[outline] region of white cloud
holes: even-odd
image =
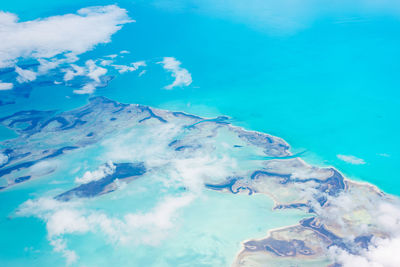
[[[65,241],[62,239],[53,239],[55,240],[50,240],[50,243],[53,247],[54,251],[62,253],[63,255],[66,259],[66,264],[69,265],[70,265],[76,262],[78,258],[75,252],[71,250],[67,249],[67,245]]]
[[[47,229],[51,236],[58,236],[62,235],[66,233],[72,233],[77,232],[83,233],[88,232],[90,228],[89,223],[83,215],[76,209],[61,209],[59,210],[55,210],[48,219],[47,224]]]
[[[63,202],[53,199],[41,198],[37,200],[29,200],[22,204],[17,213],[19,216],[36,216],[46,221],[46,227],[48,232],[48,236],[51,240],[54,236],[56,238],[64,234],[76,232],[84,233],[90,230],[89,225],[83,216],[83,212],[79,210],[80,203],[76,202]]]
[[[381,229],[398,235],[400,236],[400,206],[396,206],[390,203],[387,203],[383,202],[381,203],[375,203],[376,207],[376,209],[378,213],[376,217],[378,221],[379,225]]]
[[[173,182],[177,182],[184,185],[185,187],[194,192],[199,193],[203,190],[205,182],[213,182],[224,181],[228,177],[234,173],[234,169],[238,166],[236,160],[227,156],[220,157],[212,156],[208,154],[198,154],[191,158],[175,159],[171,160],[172,167],[169,171],[168,176],[172,178]]]
[[[84,233],[90,230],[89,225],[82,213],[77,207],[80,206],[76,203],[60,202],[54,199],[43,198],[36,200],[29,200],[22,204],[17,212],[17,215],[26,217],[33,216],[37,217],[45,221],[48,234],[47,236],[50,243],[53,247],[54,251],[62,253],[66,260],[67,265],[74,263],[78,258],[75,252],[67,248],[66,242],[63,238],[63,234],[80,233]]]
[[[146,70],[142,70],[138,75],[139,77],[143,76],[146,72]]]
[[[140,67],[145,67],[146,65],[145,61],[137,61],[139,62],[134,62],[130,64],[136,69],[138,69]]]
[[[74,55],[70,53],[65,55],[64,54],[64,58],[58,59],[52,59],[46,60],[48,59],[39,58],[38,60],[40,64],[37,70],[37,75],[42,75],[46,74],[51,70],[58,68],[61,65],[67,63],[72,63],[80,59]]]
[[[380,199],[375,199],[369,204],[367,200],[359,201],[354,201],[354,198],[346,197],[340,197],[334,203],[330,202],[331,205],[339,205],[346,213],[357,211],[356,205],[367,205],[368,210],[371,214],[371,218],[370,225],[375,225],[380,234],[373,237],[367,249],[361,249],[358,255],[349,254],[349,253],[337,247],[331,247],[329,251],[333,259],[334,260],[340,263],[345,267],[359,266],[362,267],[395,267],[400,266],[400,258],[397,254],[400,250],[400,204],[397,198],[393,199],[389,203],[388,199],[384,200]],[[340,214],[330,209],[328,214],[325,215],[335,218],[340,217]],[[364,233],[361,224],[359,228],[360,233],[355,234],[368,234],[368,232]]]
[[[99,60],[87,60],[84,66],[79,66],[75,64],[70,64],[69,68],[64,68],[63,71],[65,72],[64,77],[64,81],[67,82],[72,80],[78,76],[85,76],[93,80],[85,84],[80,88],[73,91],[74,93],[79,94],[91,94],[95,91],[97,87],[103,86],[105,85],[101,78],[105,76],[108,72],[108,69],[102,67],[113,67],[121,73],[135,71],[141,67],[146,66],[146,62],[142,61],[134,62],[129,65],[113,65],[114,60],[97,59]],[[107,58],[115,58],[111,55]],[[102,66],[98,66],[97,63]]]
[[[118,138],[110,138],[103,141],[101,145],[105,147],[106,151],[104,156],[109,159],[115,162],[120,161],[144,161],[150,168],[154,166],[159,166],[168,162],[169,162],[172,157],[168,144],[180,131],[180,126],[172,123],[163,124],[153,128],[151,131],[146,131],[145,134],[135,129],[132,130],[123,134],[120,134]],[[131,142],[130,140],[135,140],[135,142]]]
[[[181,209],[189,205],[194,199],[194,195],[184,195],[179,197],[168,197],[161,201],[151,212],[142,214],[129,214],[125,216],[125,224],[128,229],[140,229],[140,231],[135,238],[139,238],[141,242],[152,245],[157,245],[161,240],[165,239],[168,233],[167,230],[173,228],[175,225],[174,220],[176,217],[176,213]],[[127,243],[126,236],[123,241]],[[128,239],[133,238],[128,236]]]
[[[88,70],[87,76],[97,83],[100,83],[100,77],[106,74],[107,73],[107,69],[100,67],[97,66],[93,60],[89,60],[85,63]]]
[[[105,176],[113,174],[116,168],[116,166],[110,161],[105,164],[101,166],[96,170],[92,171],[88,171],[84,173],[84,174],[81,178],[77,178],[76,177],[75,182],[81,184],[85,184],[90,182],[99,180],[105,177]]]
[[[112,64],[113,62],[113,60],[101,60],[100,63],[100,65],[104,66],[108,66]]]
[[[95,92],[96,88],[96,87],[93,83],[89,83],[83,86],[83,87],[79,89],[73,90],[73,93],[78,94],[91,94]]]
[[[164,87],[166,89],[173,89],[174,87],[181,86],[187,86],[191,84],[192,83],[192,79],[191,75],[188,70],[180,67],[181,63],[181,62],[177,60],[173,57],[164,57],[162,61],[158,64],[162,64],[164,69],[165,69],[173,74],[171,75],[176,78],[175,79],[173,83],[169,85]]]
[[[57,68],[62,61],[60,60],[54,60],[38,59],[38,60],[40,64],[38,68],[38,74],[45,74],[49,72],[47,71]]]
[[[116,54],[112,54],[110,55],[105,56],[112,59],[114,59],[118,57],[118,55]]]
[[[77,94],[92,94],[96,89],[98,87],[103,85],[101,78],[109,71],[105,68],[103,68],[96,65],[95,61],[91,60],[87,60],[84,67],[79,66],[71,63],[71,69],[65,69],[64,81],[69,81],[73,79],[77,76],[85,76],[89,77],[92,81],[85,84],[82,88],[72,91]]]
[[[350,155],[342,155],[340,154],[336,156],[341,160],[351,164],[358,165],[366,164],[366,163],[363,159],[355,157],[356,156]]]
[[[64,70],[64,72],[65,70],[64,81],[69,81],[73,79],[77,76],[81,76],[85,74],[85,70],[84,68],[74,64],[71,64],[70,67],[72,68]]]
[[[11,90],[13,87],[14,86],[13,83],[3,83],[0,79],[0,91],[3,90]]]
[[[125,65],[113,65],[113,67],[117,70],[118,70],[119,73],[124,73],[129,71],[133,71],[134,70],[133,67],[132,67]]]
[[[146,67],[146,62],[144,61],[136,61],[138,62],[134,62],[131,64],[132,66],[135,70],[139,69],[139,67]]]
[[[30,217],[32,216],[37,217],[45,221],[48,234],[47,237],[54,250],[63,254],[66,259],[68,264],[74,263],[78,257],[74,251],[68,249],[67,244],[67,234],[84,234],[90,232],[101,233],[106,237],[108,242],[122,244],[136,243],[156,246],[168,236],[168,230],[176,226],[175,221],[178,215],[179,210],[189,205],[195,199],[194,195],[186,194],[175,197],[168,197],[162,200],[148,213],[129,213],[124,215],[123,218],[110,217],[100,211],[88,210],[83,207],[84,202],[75,201],[61,202],[51,198],[41,198],[37,200],[29,200],[22,204],[17,212],[18,216]]]
[[[35,72],[32,71],[27,69],[23,69],[17,66],[15,68],[15,72],[18,74],[17,81],[20,83],[30,82],[36,80],[37,76]]]
[[[182,128],[188,122],[182,121],[183,125],[169,121],[169,123],[163,124],[144,130],[139,131],[135,128],[121,135],[117,138],[110,138],[103,141],[101,145],[105,148],[104,157],[113,161],[142,161],[146,162],[146,166],[149,170],[155,169],[160,171],[159,176],[160,181],[167,186],[183,186],[192,192],[199,194],[204,188],[204,183],[217,183],[226,180],[226,177],[235,175],[238,168],[238,163],[235,158],[231,157],[225,153],[221,154],[215,154],[214,148],[215,144],[212,141],[202,142],[202,149],[197,151],[180,152],[178,153],[168,145],[173,140],[182,134]],[[132,143],[130,140],[136,140]],[[194,140],[191,144],[195,144]]]
[[[8,158],[9,159],[7,155],[3,153],[0,153],[0,165],[2,165],[8,162]]]
[[[18,22],[17,15],[10,13],[0,12],[0,39],[2,40],[0,44],[0,68],[14,65],[19,58],[51,58],[57,55],[65,53],[71,53],[74,55],[78,55],[90,50],[97,44],[110,42],[111,35],[118,31],[126,23],[133,22],[129,18],[125,9],[122,9],[115,5],[91,7],[78,10],[77,14],[69,14],[22,22]]]
[[[135,71],[139,69],[139,67],[145,67],[146,65],[145,61],[139,61],[137,62],[131,63],[129,66],[125,65],[111,65],[120,73],[122,73]]]
[[[400,266],[400,257],[397,256],[400,250],[400,237],[390,239],[376,239],[373,245],[369,246],[368,250],[363,250],[362,255],[353,255],[346,252],[336,247],[331,247],[330,251],[335,259],[345,267],[351,267],[355,266],[362,267],[396,267]]]

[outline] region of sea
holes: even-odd
[[[115,4],[127,10],[130,17],[136,21],[125,25],[112,36],[110,43],[102,44],[79,56],[83,60],[102,57],[125,50],[131,52],[120,60],[127,62],[143,60],[149,62],[146,73],[140,77],[137,72],[115,75],[108,85],[97,89],[91,96],[104,96],[119,102],[141,104],[168,110],[181,111],[205,117],[228,116],[231,124],[281,137],[290,144],[292,153],[299,153],[306,162],[316,166],[333,166],[350,179],[373,184],[386,193],[400,196],[400,181],[398,173],[400,158],[400,8],[375,7],[370,5],[360,6],[360,0],[352,5],[337,0],[337,6],[327,7],[311,1],[288,8],[271,3],[271,10],[260,1],[252,0],[247,6],[237,1],[190,1],[80,0],[60,1],[38,0],[16,0],[0,2],[0,10],[16,14],[23,21],[76,12],[80,8],[97,5]],[[70,236],[69,244],[80,254],[79,266],[184,266],[187,258],[202,257],[202,266],[228,266],[240,248],[240,242],[250,238],[263,237],[268,229],[294,224],[305,215],[295,211],[271,214],[272,200],[265,196],[259,195],[249,198],[244,195],[231,195],[208,191],[206,199],[197,199],[190,209],[183,209],[184,217],[191,222],[189,230],[184,222],[162,250],[149,246],[115,248],[112,244],[101,244],[98,236],[90,234]],[[0,262],[2,266],[62,266],[66,260],[53,251],[48,241],[45,222],[37,218],[11,218],[16,208],[24,201],[45,192],[51,177],[0,192]],[[0,106],[0,116],[6,116],[21,110],[51,110],[66,111],[85,105],[90,95],[75,95],[70,87],[59,85],[45,85],[33,89],[29,97],[18,97],[15,104]],[[174,57],[190,72],[193,81],[190,85],[166,90],[164,86],[172,82],[170,75],[158,64],[164,57]],[[0,126],[1,141],[16,137],[15,132]],[[155,204],[152,194],[147,191],[135,197],[139,201]],[[108,203],[105,196],[102,207],[111,211],[115,204]],[[181,251],[189,242],[196,251]],[[204,222],[209,230],[204,235]],[[153,254],[164,255],[154,258]],[[117,251],[108,255],[109,250]]]

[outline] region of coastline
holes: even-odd
[[[356,252],[357,238],[349,245],[345,245],[343,239],[343,231],[353,231],[357,237],[357,217],[343,229],[338,224],[336,220],[347,213],[334,201],[344,195],[350,198],[354,197],[352,191],[368,192],[360,196],[370,200],[375,199],[382,201],[387,195],[381,191],[378,187],[367,182],[358,182],[347,178],[339,171],[333,167],[320,167],[308,164],[302,157],[287,157],[293,155],[289,144],[282,138],[265,133],[247,130],[243,127],[226,124],[226,116],[222,119],[214,118],[204,118],[178,111],[163,110],[142,105],[121,103],[102,97],[90,98],[88,104],[78,109],[54,115],[50,112],[25,113],[20,112],[1,119],[2,123],[10,128],[18,131],[21,138],[29,143],[31,136],[39,135],[50,136],[59,131],[65,134],[78,132],[72,140],[72,145],[62,147],[62,149],[38,151],[31,155],[22,157],[28,164],[20,167],[8,166],[4,175],[8,175],[15,171],[19,172],[22,167],[29,169],[36,161],[61,156],[66,148],[71,147],[78,149],[100,141],[120,127],[122,129],[133,126],[150,128],[159,125],[167,125],[170,120],[175,121],[183,130],[186,134],[174,140],[169,140],[168,148],[179,154],[185,155],[185,151],[194,152],[203,147],[195,144],[202,138],[213,138],[217,136],[218,129],[225,129],[236,138],[246,143],[248,147],[261,149],[265,155],[274,158],[270,159],[249,160],[257,163],[255,169],[250,168],[241,180],[234,180],[229,188],[238,187],[231,193],[242,193],[246,188],[240,184],[244,181],[248,189],[257,194],[265,194],[273,201],[275,210],[280,205],[279,209],[301,209],[311,217],[304,219],[297,224],[268,230],[266,236],[260,239],[247,239],[241,242],[242,250],[238,252],[236,260],[249,251],[246,247],[251,242],[265,243],[274,251],[279,254],[278,258],[300,259],[305,257],[309,259],[313,259],[326,256],[327,250],[330,246],[338,246],[342,248],[353,245]],[[96,118],[99,131],[89,133],[85,120],[85,116]],[[312,233],[314,238],[319,238],[323,241],[319,247],[303,233]],[[338,210],[337,218],[326,217],[332,205]],[[14,127],[22,120],[32,124],[26,128],[22,129]],[[9,155],[13,162],[21,155],[14,151]],[[92,193],[82,191],[82,196],[96,197]],[[389,234],[377,232],[372,226],[370,233],[381,235]],[[273,238],[274,233],[285,233],[284,237]],[[258,249],[250,253],[269,253]],[[373,212],[367,207],[360,207],[366,212]],[[17,176],[13,184],[20,184]],[[83,186],[81,190],[88,190],[89,186]],[[4,143],[12,146],[13,142],[9,141]],[[288,249],[293,254],[285,254]],[[364,204],[358,200],[355,204]],[[204,146],[206,153],[213,153],[207,150]],[[302,246],[296,247],[299,241]]]

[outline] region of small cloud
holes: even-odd
[[[381,153],[377,155],[380,155],[378,156],[385,157],[390,157],[390,154],[385,153]]]
[[[92,171],[88,171],[84,173],[83,177],[74,179],[76,180],[74,181],[79,184],[85,184],[90,182],[99,180],[109,175],[113,174],[116,168],[116,166],[110,161],[105,164],[101,166],[96,170]]]
[[[56,68],[62,63],[66,62],[70,59],[67,58],[66,59],[62,59],[56,60],[58,59],[52,60],[38,59],[38,60],[40,64],[38,68],[37,73],[39,75],[47,74],[50,70],[52,70]]]
[[[145,67],[146,65],[145,61],[137,61],[139,62],[134,62],[130,64],[137,70],[139,67]]]
[[[36,80],[37,76],[35,72],[32,71],[27,69],[23,69],[17,66],[15,68],[15,72],[18,74],[17,81],[20,83],[30,82]]]
[[[163,66],[163,68],[172,73],[172,77],[176,77],[173,83],[164,87],[164,88],[169,90],[174,88],[175,87],[189,86],[192,82],[192,78],[191,75],[188,70],[180,67],[181,63],[181,62],[177,60],[173,57],[165,57],[164,56],[163,61],[157,63],[164,65]]]
[[[0,153],[0,165],[6,164],[8,162],[9,158],[6,154],[2,153]]]
[[[3,90],[11,90],[13,87],[13,83],[3,83],[0,79],[0,91]]]
[[[116,54],[113,54],[105,56],[106,57],[113,59],[117,58],[119,56]]]
[[[79,76],[84,75],[85,71],[84,68],[74,64],[71,64],[70,67],[72,68],[65,70],[64,80],[65,81],[69,81],[73,79],[77,76]]]
[[[78,94],[90,94],[95,93],[93,92],[97,89],[96,88],[92,83],[90,83],[83,86],[83,87],[79,89],[73,90],[73,93]]]
[[[100,77],[106,74],[107,73],[107,69],[100,67],[97,66],[93,60],[90,60],[86,61],[86,66],[88,70],[87,76],[97,83],[100,83]]]
[[[362,165],[367,163],[363,160],[363,159],[355,157],[356,156],[350,155],[342,155],[340,154],[336,156],[341,160],[351,164],[358,165]]]
[[[100,65],[104,66],[108,66],[112,64],[113,62],[113,60],[101,60],[100,63]]]
[[[122,74],[122,73],[135,71],[139,69],[139,67],[144,67],[146,66],[146,62],[144,61],[137,61],[139,62],[134,62],[129,65],[112,65],[118,72]]]
[[[73,79],[77,76],[86,76],[92,80],[84,85],[82,88],[72,91],[76,94],[91,94],[95,91],[97,87],[104,85],[101,79],[108,71],[106,68],[103,68],[96,65],[95,61],[91,60],[87,60],[84,67],[78,66],[74,64],[71,64],[71,68],[65,70],[64,81],[69,81]]]
[[[133,67],[132,67],[125,65],[113,65],[113,66],[118,72],[122,74],[123,73],[130,71],[133,71],[134,70]]]

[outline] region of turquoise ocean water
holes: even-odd
[[[148,73],[139,79],[136,72],[118,76],[105,88],[97,90],[96,94],[103,95],[122,102],[143,104],[170,109],[176,109],[203,115],[224,114],[230,116],[235,124],[282,137],[290,143],[295,151],[307,150],[305,158],[316,164],[335,166],[350,177],[371,182],[390,193],[400,194],[400,183],[397,174],[400,143],[397,137],[399,132],[400,70],[400,53],[399,49],[400,23],[396,17],[383,14],[360,14],[356,11],[322,16],[305,28],[291,32],[270,32],[262,28],[229,18],[221,17],[213,13],[197,12],[195,7],[186,10],[162,9],[147,1],[120,1],[118,5],[129,10],[129,15],[138,22],[126,25],[112,37],[112,42],[98,47],[82,56],[89,58],[107,55],[114,51],[131,50],[130,59],[158,61],[164,56],[175,56],[191,73],[194,81],[189,88],[170,90],[160,90],[171,78],[157,66],[150,66]],[[64,3],[49,1],[13,1],[2,4],[2,9],[18,14],[21,20],[25,20],[72,12],[84,6],[110,4],[110,1],[71,1]],[[1,107],[2,114],[23,108],[49,109],[54,108],[70,109],[84,104],[88,96],[73,96],[70,88],[41,88],[32,92],[32,97],[23,101],[18,105]],[[352,155],[365,160],[365,165],[354,165],[343,162],[337,158],[337,154]],[[65,95],[72,95],[72,99],[66,99]],[[51,95],[48,99],[41,95]]]
[[[397,16],[386,12],[362,12],[354,7],[343,13],[327,12],[298,29],[290,30],[286,28],[270,30],[262,27],[262,23],[228,14],[230,10],[210,11],[201,7],[201,3],[165,7],[152,1],[131,1],[123,0],[116,3],[127,10],[136,23],[127,24],[113,36],[111,43],[99,46],[83,55],[83,59],[96,58],[123,50],[132,52],[124,59],[127,63],[137,59],[158,63],[165,55],[177,58],[192,75],[193,83],[188,87],[165,91],[161,88],[171,82],[171,77],[158,64],[149,65],[146,74],[139,78],[136,72],[116,76],[107,87],[98,89],[95,94],[126,103],[138,103],[171,110],[180,110],[204,116],[226,115],[232,118],[232,123],[250,129],[269,133],[284,138],[292,147],[293,152],[305,152],[302,157],[310,163],[323,166],[333,165],[351,179],[373,183],[386,192],[400,196],[400,180],[398,176],[400,141],[400,21]],[[34,182],[29,188],[22,185],[0,194],[1,210],[1,234],[9,237],[1,239],[1,261],[12,266],[27,264],[24,259],[34,259],[38,267],[65,262],[55,254],[36,254],[34,247],[50,251],[43,222],[33,218],[10,221],[7,217],[23,201],[35,196],[48,181]],[[243,219],[243,225],[250,224],[260,218],[259,211],[263,211],[262,220],[232,237],[238,240],[223,240],[230,244],[255,236],[263,237],[266,229],[280,226],[278,220],[285,218],[289,224],[295,223],[303,215],[295,214],[278,216],[276,221],[268,221],[270,200],[259,196],[256,200],[237,196],[221,196],[211,191],[208,199],[195,203],[200,211],[214,202],[228,207],[223,218],[234,217],[233,206],[247,213],[234,219]],[[15,105],[0,106],[1,117],[23,109],[50,109],[67,110],[84,105],[87,101],[87,95],[73,95],[71,88],[48,86],[34,89],[29,99],[18,99]],[[115,1],[91,1],[79,0],[64,2],[43,0],[33,1],[16,0],[0,3],[0,9],[17,14],[22,21],[74,12],[79,8],[95,5],[115,4]],[[73,237],[82,256],[101,252],[109,247],[79,247],[80,237]],[[200,250],[204,242],[211,243],[214,234],[219,241],[230,234],[217,232],[197,241],[196,246]],[[98,264],[122,261],[131,251],[123,249],[112,259],[99,259]],[[342,161],[336,155],[351,155],[364,160],[365,164],[356,165]],[[145,258],[146,251],[137,251],[136,261],[144,264],[156,259]],[[221,225],[228,222],[213,216],[213,210],[207,210],[214,219],[209,224]],[[1,140],[14,137],[7,129],[0,128]],[[198,214],[184,210],[185,216],[193,221],[199,221]],[[233,256],[238,247],[232,247],[219,262]],[[177,247],[166,246],[166,253],[176,253]],[[86,236],[89,243],[96,244],[96,236]],[[201,224],[194,224],[198,229],[191,234],[200,235]],[[91,256],[83,256],[82,264],[89,262]],[[255,203],[257,207],[253,213],[247,209]],[[181,242],[199,237],[187,235]],[[160,266],[174,264],[170,262],[155,262]],[[11,246],[7,240],[15,240]],[[143,195],[143,199],[152,197]]]

